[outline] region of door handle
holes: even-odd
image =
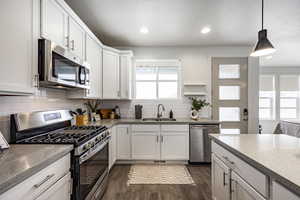
[[[248,110],[249,109],[245,108],[243,110],[243,121],[248,121]]]

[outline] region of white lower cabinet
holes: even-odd
[[[160,145],[159,136],[159,132],[132,132],[132,158],[136,160],[159,160],[160,158],[160,153],[159,149]]]
[[[211,179],[212,177],[212,199],[215,200],[230,200],[230,168],[228,167],[219,159],[213,153],[212,156],[212,161],[211,166],[212,174]]]
[[[137,160],[189,160],[189,129],[188,125],[154,125],[156,124],[148,125],[144,125],[132,125],[132,159]]]
[[[111,138],[109,142],[109,171],[112,168],[116,161],[117,157],[117,147],[116,149],[117,145],[116,131],[116,127],[112,127],[109,131],[110,131]]]
[[[72,185],[71,180],[71,174],[69,173],[66,175],[58,181],[52,186],[48,189],[41,195],[35,200],[70,200],[71,188]]]
[[[164,160],[189,160],[189,129],[188,125],[162,125],[161,128],[160,140],[161,142],[161,159]]]
[[[117,142],[117,159],[120,160],[127,160],[131,159],[131,141],[130,126],[128,125],[119,125],[116,127],[116,131],[117,137],[116,136]]]
[[[70,199],[71,195],[72,180],[70,174],[70,153],[62,158],[43,169],[25,180],[17,185],[6,192],[0,195],[0,200],[20,200],[18,199],[27,200],[36,200],[34,199],[43,200],[55,200],[53,199],[65,200]]]
[[[267,200],[262,196],[245,181],[238,175],[234,172],[232,172],[231,177],[231,200]]]

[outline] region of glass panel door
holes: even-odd
[[[248,81],[248,71],[247,67],[248,59],[246,58],[212,58],[212,85],[213,93],[212,97],[213,113],[213,119],[221,121],[221,134],[233,134],[248,133],[248,89],[247,85]]]

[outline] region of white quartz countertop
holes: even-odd
[[[300,139],[298,138],[286,135],[278,135],[268,134],[264,135],[252,134],[242,134],[240,135],[210,135],[213,140],[217,143],[224,147],[228,150],[240,157],[259,170],[263,172],[292,190],[300,195]]]

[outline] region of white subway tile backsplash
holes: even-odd
[[[25,112],[39,111],[44,110],[67,109],[74,109],[83,106],[83,100],[73,100],[67,99],[66,91],[62,90],[48,89],[41,89],[36,91],[35,95],[29,96],[0,96],[0,130],[6,139],[10,140],[9,139],[10,119],[10,115],[14,113]]]

